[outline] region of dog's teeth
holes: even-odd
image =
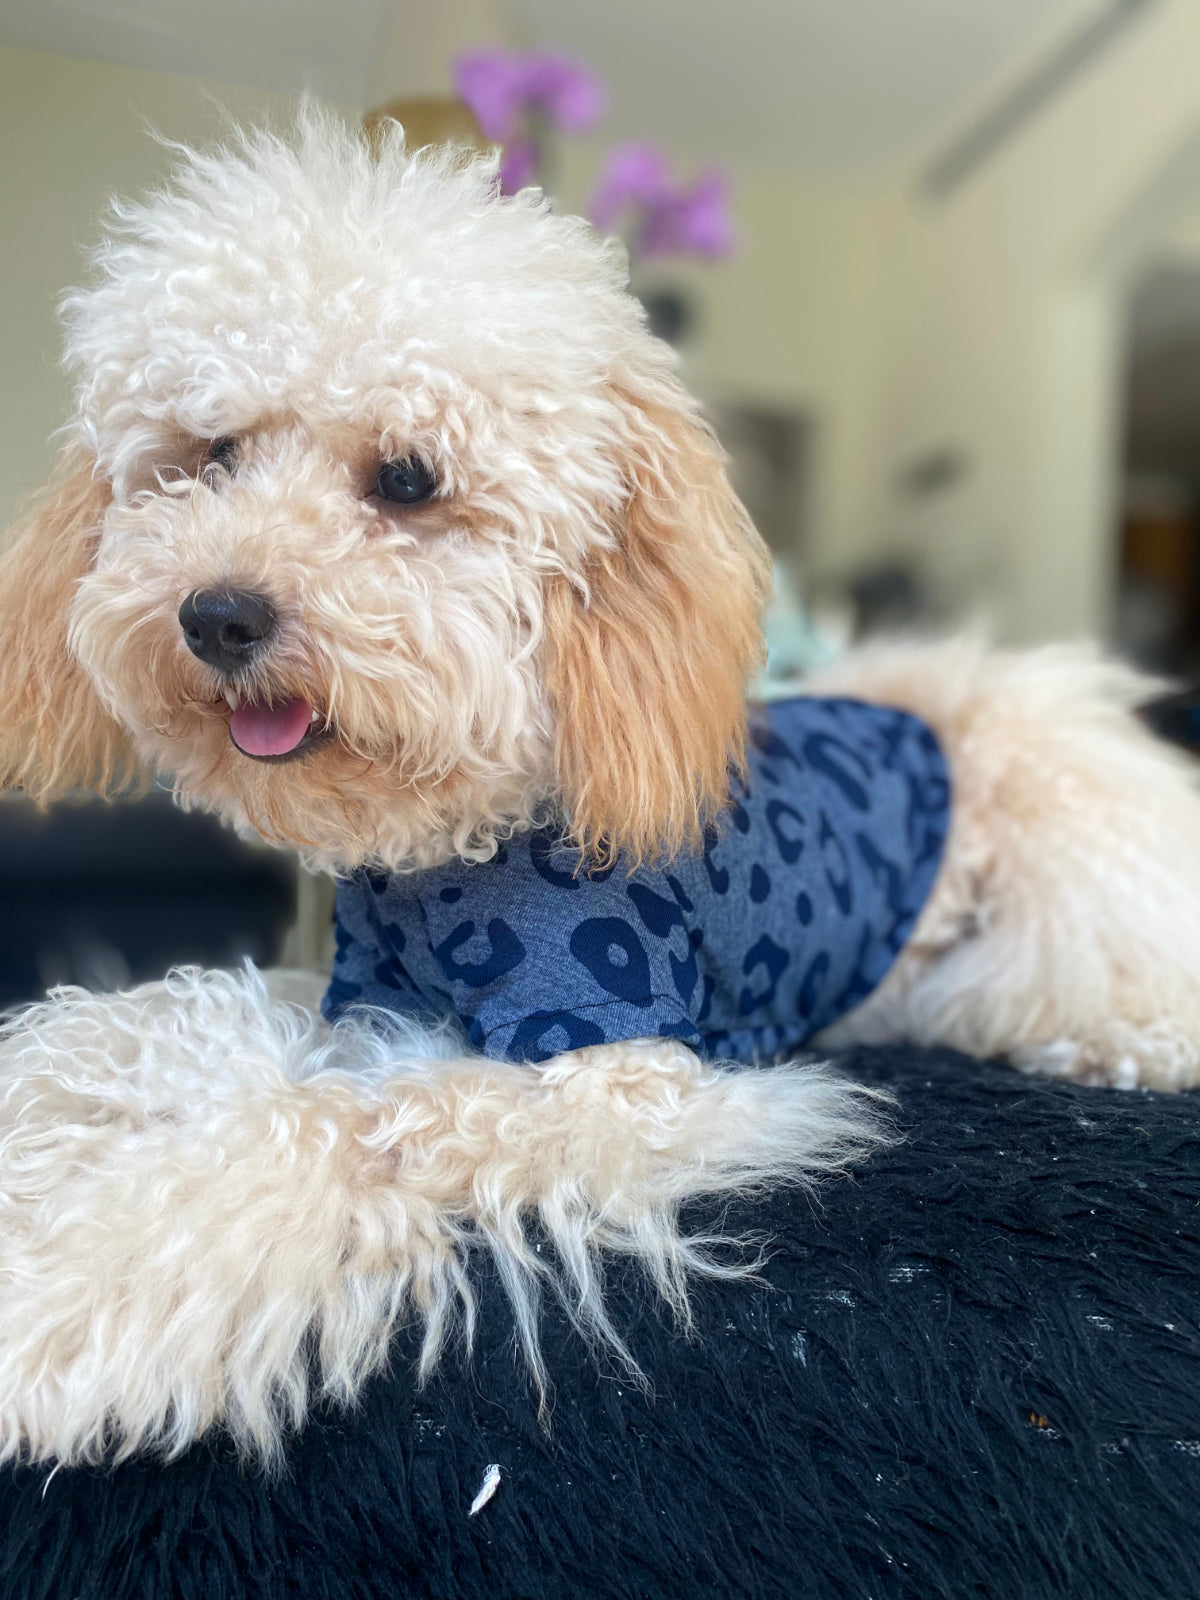
[[[320,721],[320,712],[314,709],[312,712],[310,719],[310,725],[315,724]]]
[[[239,707],[240,701],[237,691],[231,687],[226,687],[223,692],[226,700],[231,709],[236,711]]]

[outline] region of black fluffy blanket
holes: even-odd
[[[1046,1085],[944,1053],[859,1052],[846,1059],[847,1071],[900,1093],[906,1141],[825,1190],[819,1208],[795,1194],[775,1194],[727,1215],[730,1231],[759,1230],[774,1241],[761,1281],[700,1285],[693,1337],[680,1336],[633,1273],[613,1268],[610,1303],[652,1385],[648,1394],[598,1366],[551,1310],[543,1335],[555,1389],[545,1426],[513,1354],[504,1302],[494,1284],[482,1285],[483,1319],[474,1354],[451,1357],[423,1393],[415,1389],[402,1340],[391,1373],[370,1385],[356,1414],[318,1417],[292,1444],[282,1479],[241,1467],[219,1438],[166,1467],[146,1459],[109,1471],[8,1470],[0,1488],[0,1593],[4,1600],[283,1600],[400,1600],[771,1597],[793,1600],[1191,1600],[1200,1595],[1200,1100]],[[492,1463],[500,1468],[498,1488],[472,1517],[469,1510]]]

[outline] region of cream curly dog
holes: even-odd
[[[786,786],[790,746],[745,720],[767,564],[712,438],[625,288],[620,254],[532,192],[500,199],[490,163],[405,150],[397,131],[376,155],[337,123],[309,113],[288,140],[254,132],[209,155],[183,151],[170,189],[113,210],[91,285],[63,303],[78,405],[56,478],[0,566],[0,778],[39,798],[161,775],[179,794],[349,880],[343,921],[374,927],[368,965],[399,993],[428,995],[391,913],[430,918],[502,861],[523,861],[561,896],[609,894],[599,947],[570,932],[577,967],[655,1021],[644,1033],[606,1032],[589,1011],[537,1012],[525,1056],[456,1002],[463,931],[424,940],[447,977],[447,1024],[399,1003],[391,1023],[350,1009],[333,1024],[255,975],[184,972],[121,997],[63,991],[11,1021],[0,1043],[0,1449],[68,1460],[149,1444],[178,1449],[216,1421],[264,1453],[306,1412],[312,1349],[325,1390],[348,1398],[383,1355],[398,1317],[424,1318],[426,1367],[470,1308],[469,1251],[489,1247],[499,1261],[536,1376],[538,1288],[560,1291],[583,1330],[620,1351],[600,1293],[603,1252],[635,1254],[683,1317],[687,1274],[743,1268],[676,1225],[682,1200],[837,1170],[883,1137],[873,1097],[812,1064],[736,1071],[712,1064],[701,975],[715,936],[689,924],[702,871],[728,902],[719,841],[749,753],[755,782]],[[924,886],[859,836],[870,915],[834,1000],[827,950],[804,973],[810,1028],[755,1036],[781,1045],[902,1039],[1010,1056],[1019,1067],[1100,1084],[1183,1088],[1200,1069],[1200,804],[1188,764],[1152,740],[1129,712],[1147,684],[1082,649],[1001,656],[964,643],[856,656],[796,705],[844,730],[869,706],[880,770],[920,791],[931,817],[952,793],[948,825],[895,845]],[[672,966],[644,997],[610,908],[627,881]],[[808,767],[857,808],[856,757],[823,728]],[[740,969],[776,977],[727,1003],[753,1012],[791,955],[765,932]],[[499,922],[492,946],[529,953],[535,935]],[[770,879],[747,861],[749,899],[768,917]],[[766,821],[804,817],[800,777]],[[578,872],[537,853],[549,827]],[[792,887],[800,922],[824,915]],[[779,833],[785,860],[816,859]]]

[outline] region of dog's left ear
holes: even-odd
[[[16,785],[41,802],[79,789],[106,794],[131,786],[138,765],[125,733],[102,706],[95,690],[68,647],[69,610],[78,584],[89,568],[110,495],[109,485],[94,474],[91,458],[69,450],[60,457],[54,479],[24,520],[12,530],[0,558],[0,789]]]
[[[769,554],[727,480],[724,453],[681,389],[674,404],[625,401],[627,498],[614,530],[614,547],[597,554],[579,580],[553,579],[546,596],[546,681],[555,723],[556,779],[574,842],[592,859],[606,864],[622,852],[627,864],[664,859],[701,843],[706,822],[728,802],[730,771],[744,760],[745,693],[761,654],[760,615],[770,578]]]

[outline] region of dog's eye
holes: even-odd
[[[397,504],[416,504],[429,498],[436,490],[436,480],[431,469],[417,457],[411,457],[401,460],[382,463],[377,480],[377,491],[381,498]]]
[[[210,442],[207,456],[206,465],[218,466],[231,475],[236,464],[237,454],[236,441],[231,437],[221,437]]]

